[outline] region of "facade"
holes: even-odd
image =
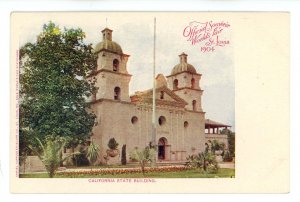
[[[152,136],[152,99],[153,89],[137,92],[133,95],[129,96],[129,83],[132,76],[127,70],[127,62],[130,56],[122,52],[121,46],[112,40],[112,30],[105,28],[102,32],[102,41],[96,45],[95,52],[98,56],[97,63],[97,70],[90,75],[97,78],[96,86],[99,88],[97,93],[91,98],[92,106],[92,111],[97,115],[97,124],[93,129],[93,134],[91,138],[100,146],[100,162],[104,162],[108,160],[106,151],[108,148],[107,144],[110,138],[115,138],[119,145],[119,150],[121,150],[122,145],[126,144],[127,159],[130,159],[129,155],[136,147],[143,148],[150,143]],[[205,144],[208,140],[205,131],[205,113],[202,108],[201,99],[203,91],[200,86],[200,82],[201,76],[192,65],[188,63],[188,55],[184,53],[179,55],[179,63],[175,65],[168,77],[160,74],[156,77],[156,87],[155,91],[156,95],[156,142],[158,146],[158,155],[157,157],[159,161],[184,161],[188,155],[196,154],[205,150]],[[110,161],[120,162],[120,156],[110,159]]]

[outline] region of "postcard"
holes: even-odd
[[[11,179],[10,188],[13,193],[287,193],[289,189],[289,24],[289,12],[13,12],[11,16],[11,120],[10,153]]]

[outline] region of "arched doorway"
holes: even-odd
[[[167,139],[163,137],[159,139],[158,144],[158,159],[161,160],[165,160],[166,158],[166,151]]]

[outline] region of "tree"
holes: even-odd
[[[228,139],[228,149],[231,157],[234,157],[235,155],[235,133],[228,129],[225,129],[221,131],[221,134],[226,134]]]
[[[45,134],[63,137],[66,139],[66,147],[70,147],[74,148],[79,144],[85,142],[90,135],[95,121],[95,115],[89,111],[90,104],[86,102],[86,98],[91,96],[97,90],[95,86],[96,79],[94,77],[87,79],[88,75],[96,68],[96,57],[93,53],[92,44],[86,45],[83,41],[86,35],[80,28],[76,29],[66,29],[62,30],[52,22],[43,26],[43,30],[38,36],[36,42],[25,44],[20,50],[20,65],[21,69],[20,80],[20,133],[25,134],[27,138],[21,138],[28,141],[38,137],[42,143],[45,143]],[[31,131],[31,133],[25,133],[25,131]]]
[[[86,154],[89,161],[91,165],[92,166],[93,166],[99,157],[99,153],[98,153],[100,149],[99,150],[99,145],[98,145],[92,140],[90,144],[87,149],[87,154]],[[92,167],[91,168],[92,170]]]
[[[60,165],[62,163],[68,158],[72,155],[77,154],[79,153],[70,154],[66,157],[62,158],[61,154],[66,142],[65,138],[56,136],[46,136],[45,144],[43,146],[43,144],[37,137],[36,140],[38,141],[39,147],[34,147],[30,144],[29,146],[34,153],[36,153],[45,166],[46,169],[50,178],[54,177],[56,172]]]
[[[127,164],[126,153],[126,145],[125,143],[122,147],[121,161],[122,165],[126,165]]]
[[[154,160],[156,152],[154,148],[149,148],[151,147],[147,146],[142,150],[140,150],[137,148],[130,154],[130,158],[133,160],[138,161],[139,165],[140,165],[143,176],[145,175],[145,167],[147,163],[155,161]]]

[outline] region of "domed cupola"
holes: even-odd
[[[122,55],[123,53],[121,46],[117,43],[113,41],[112,40],[112,32],[114,31],[107,28],[105,28],[102,32],[103,40],[99,43],[96,46],[94,50],[95,53],[97,53],[103,50],[105,50],[114,53]]]
[[[172,75],[177,74],[182,72],[186,72],[193,73],[193,74],[197,73],[197,72],[193,65],[187,63],[187,57],[188,55],[183,52],[183,53],[179,55],[180,59],[180,63],[173,67],[171,74]]]
[[[201,74],[197,73],[197,72],[193,65],[187,63],[187,54],[183,53],[179,55],[180,61],[180,63],[175,66],[172,70],[171,75],[167,76],[168,89],[169,88],[170,89],[177,95],[186,101],[188,104],[186,107],[187,110],[193,111],[202,112],[201,99],[202,94],[203,90],[200,87],[200,82]]]
[[[97,56],[97,69],[93,72],[93,76],[96,76],[97,80],[96,86],[100,89],[94,96],[94,100],[103,99],[107,99],[116,101],[130,101],[129,92],[129,84],[131,77],[127,70],[127,63],[129,56],[123,52],[121,46],[112,40],[112,34],[113,30],[106,28],[101,31],[102,41],[95,46],[94,52]]]

